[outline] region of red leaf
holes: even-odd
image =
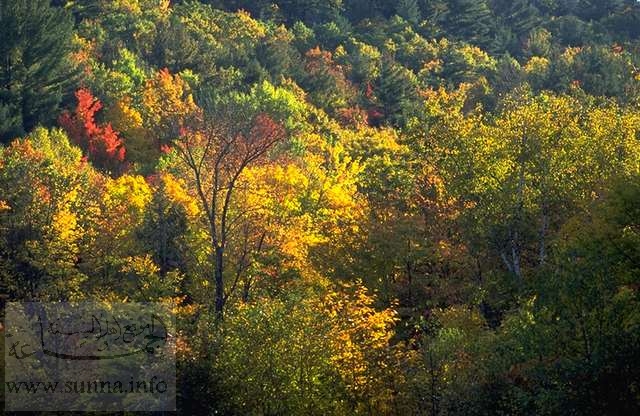
[[[75,94],[78,101],[75,111],[71,113],[67,111],[60,116],[59,123],[67,132],[72,141],[82,148],[87,158],[97,167],[114,172],[119,172],[123,171],[126,151],[123,143],[117,132],[113,129],[110,123],[96,124],[95,115],[104,105],[87,89],[80,89]]]

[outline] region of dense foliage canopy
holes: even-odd
[[[178,314],[178,406],[180,414],[297,415],[640,415],[640,3],[633,0],[116,0],[0,0],[0,291],[11,300],[67,301],[72,300],[172,302]]]

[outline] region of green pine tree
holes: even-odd
[[[185,248],[186,244],[185,239],[188,229],[187,218],[183,207],[172,203],[167,196],[164,182],[155,193],[138,234],[140,240],[153,256],[154,262],[160,267],[160,274],[164,276],[171,270],[183,270],[185,266]]]
[[[484,48],[488,48],[492,47],[494,42],[493,33],[495,26],[495,19],[490,9],[486,0],[450,0],[447,2],[437,1],[429,7],[430,20],[440,26],[446,34],[456,39],[465,41]]]
[[[599,20],[621,12],[628,6],[633,6],[638,1],[620,0],[580,0],[575,14],[585,20]]]
[[[435,37],[442,37],[448,34],[443,26],[446,21],[449,14],[449,8],[448,3],[444,0],[422,0],[421,4],[422,14],[424,18],[431,28],[431,35]]]
[[[521,38],[529,34],[531,30],[538,26],[541,18],[539,10],[532,4],[530,0],[494,0],[492,6],[495,14],[499,17],[503,24],[507,26],[510,31],[514,33],[517,37]]]
[[[497,19],[496,24],[496,36],[495,43],[500,49],[504,49],[515,56],[521,56],[524,43],[534,28],[538,27],[541,20],[540,12],[530,0],[491,0],[491,6]]]
[[[70,64],[69,54],[72,46],[71,39],[73,27],[73,22],[69,13],[61,8],[51,7],[48,0],[0,0],[0,55],[2,59],[0,66],[0,141],[5,141],[29,131],[39,124],[46,124],[55,118],[58,106],[72,79],[74,72]]]
[[[382,67],[375,91],[376,96],[383,110],[385,119],[392,124],[397,125],[401,123],[403,110],[410,99],[414,96],[415,92],[414,83],[410,76],[410,72],[395,62],[390,58],[385,58],[382,62]]]
[[[291,43],[292,37],[288,31],[282,26],[277,28],[257,47],[256,52],[257,58],[259,62],[268,72],[272,81],[276,82],[282,77],[292,72],[293,64],[300,61],[300,57]]]
[[[101,6],[104,6],[100,2],[93,0],[66,0],[59,0],[59,3],[63,6],[67,8],[71,11],[77,22],[79,22],[84,19],[93,19],[100,15],[101,11]]]
[[[343,4],[342,0],[278,0],[277,4],[290,23],[298,21],[303,21],[312,25],[319,24],[331,21],[340,15],[343,9]]]
[[[417,0],[400,0],[396,6],[396,14],[398,15],[407,21],[415,25],[419,24],[422,19],[421,12]]]

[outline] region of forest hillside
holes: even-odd
[[[0,291],[3,301],[72,302],[153,302],[171,305],[176,318],[177,410],[183,415],[640,415],[640,3],[630,0],[0,0]]]

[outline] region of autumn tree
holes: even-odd
[[[248,13],[242,10],[235,13],[228,13],[203,2],[182,2],[171,8],[172,12],[171,16],[159,25],[161,34],[157,37],[153,55],[149,58],[159,67],[168,66],[175,71],[190,69],[196,71],[202,79],[214,84],[220,88],[229,88],[234,83],[248,79],[256,81],[256,44],[267,35],[265,24],[250,17]]]
[[[122,171],[126,151],[123,143],[118,134],[109,123],[98,124],[95,119],[96,114],[102,107],[100,100],[94,97],[88,89],[81,89],[76,92],[77,106],[73,113],[67,112],[63,113],[59,120],[61,126],[66,130],[73,141],[82,148],[88,158],[98,167],[112,172],[116,174]]]
[[[295,286],[276,299],[263,299],[242,305],[229,312],[224,324],[224,338],[220,340],[220,355],[214,359],[214,371],[224,377],[222,412],[309,414],[391,414],[402,405],[404,381],[397,371],[400,362],[409,358],[400,346],[395,346],[391,340],[397,317],[392,308],[379,311],[374,308],[375,299],[359,284],[328,288]],[[278,391],[279,401],[268,400],[274,391]]]
[[[424,359],[427,381],[420,384],[434,413],[481,414],[487,411],[515,409],[524,414],[578,413],[583,414],[637,414],[640,403],[632,392],[639,374],[637,368],[627,366],[630,361],[636,362],[638,355],[638,265],[637,201],[640,190],[637,173],[621,176],[605,183],[600,199],[587,204],[585,211],[570,218],[555,236],[549,263],[537,276],[531,286],[532,294],[527,296],[518,309],[507,313],[497,331],[483,331],[483,320],[479,314],[456,308],[435,311],[425,324]],[[581,383],[573,382],[578,377]]]
[[[46,130],[42,128],[34,130],[30,137],[14,141],[11,145],[0,150],[0,242],[0,283],[14,299],[82,299],[80,286],[88,277],[78,267],[84,232],[81,219],[81,207],[85,204],[84,193],[89,187],[90,167],[82,161],[82,155],[79,149],[72,145],[62,130]]]
[[[244,212],[234,212],[233,205],[238,183],[247,168],[266,159],[271,149],[285,137],[285,129],[265,113],[253,113],[251,109],[236,107],[219,106],[197,111],[191,124],[182,128],[181,137],[174,142],[174,149],[187,171],[188,176],[202,207],[215,260],[214,276],[215,286],[215,312],[222,317],[225,304],[231,294],[225,292],[225,283],[224,279],[226,250],[235,228],[242,219]]]

